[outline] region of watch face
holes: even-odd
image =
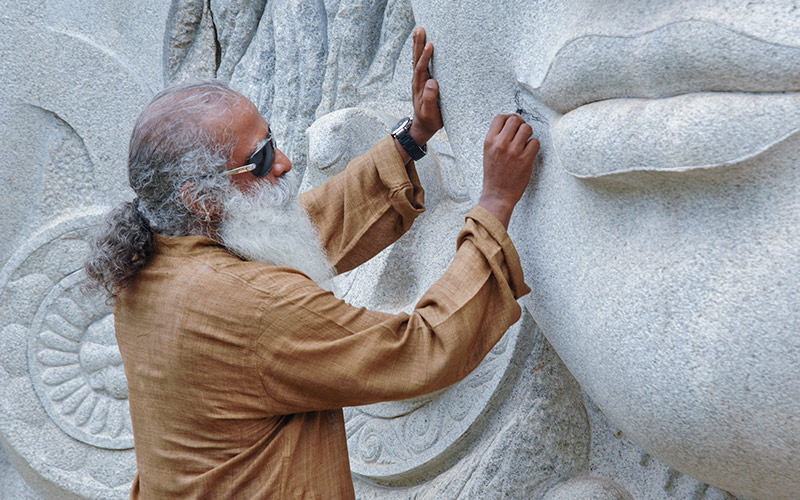
[[[407,117],[399,121],[392,133],[392,135],[397,135],[406,131],[410,128],[411,119]]]

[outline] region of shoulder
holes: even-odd
[[[306,287],[316,287],[315,283],[306,275],[300,271],[292,268],[244,260],[229,251],[218,242],[201,236],[187,236],[185,237],[159,237],[157,254],[153,263],[155,268],[171,273],[178,283],[192,282],[193,287],[207,288],[210,293],[247,293],[251,298],[275,296],[281,296]]]

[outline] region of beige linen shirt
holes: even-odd
[[[502,224],[479,206],[470,213],[458,238],[456,257],[441,279],[430,288],[411,313],[389,314],[353,307],[324,290],[298,270],[241,260],[212,239],[199,236],[157,237],[156,255],[120,295],[115,308],[116,333],[127,376],[138,469],[131,493],[131,499],[252,499],[273,498],[312,499],[354,498],[341,407],[418,396],[455,383],[473,370],[521,314],[516,299],[528,292],[516,252]],[[318,229],[324,245],[339,273],[360,265],[401,236],[423,209],[423,194],[413,164],[406,168],[389,137],[322,186],[301,196]]]

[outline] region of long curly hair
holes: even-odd
[[[227,130],[233,118],[231,108],[245,98],[220,81],[206,80],[186,83],[168,88],[156,95],[137,119],[130,139],[128,163],[129,182],[137,197],[134,201],[123,203],[108,214],[105,224],[93,240],[85,268],[89,281],[87,288],[106,292],[113,301],[121,290],[130,284],[138,271],[146,265],[156,248],[154,232],[175,236],[203,233],[201,220],[189,207],[202,212],[220,203],[230,186],[230,181],[216,174],[224,170],[235,146],[235,140]]]

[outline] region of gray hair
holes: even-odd
[[[91,253],[84,266],[90,279],[89,288],[104,290],[113,298],[132,281],[137,272],[144,267],[155,250],[155,232],[175,236],[203,234],[201,220],[189,207],[205,211],[220,203],[230,186],[229,180],[216,174],[224,170],[235,146],[235,138],[226,130],[232,120],[231,107],[245,98],[220,81],[206,80],[185,83],[165,89],[154,97],[137,119],[130,139],[128,165],[129,183],[138,197],[133,201],[125,203],[111,211],[107,217],[105,226],[91,244]]]

